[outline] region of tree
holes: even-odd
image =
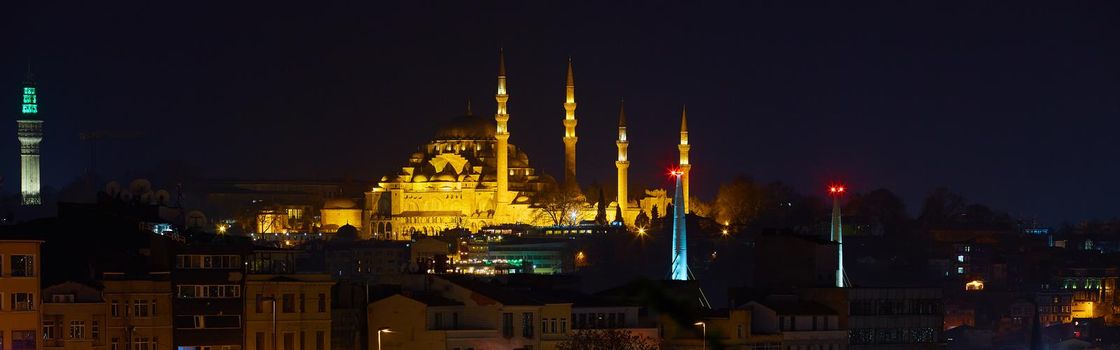
[[[557,350],[654,350],[659,348],[656,340],[647,336],[636,335],[627,330],[615,329],[604,329],[600,330],[577,330],[572,332],[571,337],[557,344]]]
[[[689,201],[689,205],[691,213],[697,216],[709,218],[713,218],[713,209],[714,207],[712,202],[708,202],[702,201],[699,197],[691,196]]]
[[[753,180],[744,175],[738,175],[729,182],[721,185],[718,189],[714,205],[716,214],[716,219],[721,222],[727,222],[738,225],[753,223],[759,217],[760,205],[760,190]]]
[[[877,189],[865,194],[861,193],[853,195],[844,207],[844,214],[860,217],[866,220],[870,223],[880,225],[884,233],[891,235],[905,233],[910,220],[903,200],[887,189]]]
[[[606,226],[608,223],[606,215],[606,202],[604,193],[602,187],[599,187],[599,194],[597,204],[597,210],[595,220],[596,225],[602,226]]]
[[[933,227],[945,225],[955,221],[965,213],[965,201],[962,196],[943,187],[939,187],[928,195],[923,204],[922,212],[918,220],[927,227]]]
[[[537,217],[547,219],[555,225],[573,225],[578,224],[580,219],[579,215],[581,210],[586,204],[586,198],[577,190],[561,188],[557,188],[541,194],[536,205]]]
[[[645,211],[640,209],[640,210],[636,217],[634,221],[634,226],[640,228],[648,228],[650,224],[651,219],[645,212]]]
[[[655,224],[660,222],[660,214],[657,206],[656,204],[651,207],[651,211],[650,222]]]

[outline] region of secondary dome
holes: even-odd
[[[436,138],[440,140],[487,140],[495,138],[496,130],[496,122],[493,118],[471,115],[465,115],[453,119],[448,123],[437,131]]]
[[[323,208],[326,209],[353,209],[358,207],[358,204],[354,200],[347,198],[332,198],[325,201]]]

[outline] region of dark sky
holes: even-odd
[[[89,163],[89,147],[78,140],[80,130],[143,132],[142,139],[106,141],[98,146],[97,172],[122,181],[182,162],[196,167],[209,176],[247,178],[376,178],[398,166],[445,121],[463,112],[466,99],[473,99],[475,113],[493,114],[497,48],[504,46],[508,60],[512,141],[528,152],[534,165],[551,175],[561,173],[564,63],[570,54],[575,62],[579,126],[579,171],[582,181],[613,184],[614,133],[619,99],[625,97],[631,132],[631,176],[640,184],[669,185],[664,172],[675,160],[680,106],[687,103],[692,136],[695,192],[709,198],[721,182],[740,172],[762,181],[782,180],[804,191],[819,191],[831,179],[842,179],[855,191],[887,187],[905,197],[914,212],[929,189],[944,185],[973,200],[1047,223],[1116,216],[1120,190],[1117,129],[1120,119],[1120,4],[1110,1],[995,2],[991,1],[850,1],[813,4],[798,2],[618,2],[472,1],[330,4],[318,2],[200,5],[193,2],[139,1],[84,2],[20,1],[5,6],[0,77],[9,91],[5,108],[15,120],[19,103],[18,85],[29,60],[38,75],[47,134],[43,152],[45,182],[57,188],[78,176]],[[0,167],[6,179],[19,178],[15,122],[0,123],[1,145],[9,155]],[[17,181],[7,180],[3,190],[12,191]]]

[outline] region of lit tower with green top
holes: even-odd
[[[21,171],[21,201],[23,205],[38,205],[42,203],[40,192],[40,146],[43,136],[42,126],[44,121],[39,117],[38,102],[38,91],[31,72],[29,68],[22,86],[22,98],[20,118],[17,120],[18,126],[17,136],[20,143]]]

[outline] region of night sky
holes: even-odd
[[[512,143],[524,148],[534,166],[557,177],[561,174],[564,64],[570,55],[575,64],[579,127],[579,175],[584,185],[596,180],[613,188],[616,126],[619,99],[625,98],[631,137],[632,182],[667,187],[666,169],[674,163],[681,104],[688,104],[692,148],[694,192],[709,200],[720,183],[741,172],[765,182],[782,180],[805,192],[822,190],[828,181],[841,178],[855,191],[886,187],[905,197],[913,214],[930,188],[946,186],[970,199],[1048,224],[1117,216],[1120,164],[1120,3],[1108,1],[997,2],[985,1],[930,1],[836,2],[827,5],[786,2],[464,2],[391,4],[373,0],[344,5],[319,2],[200,5],[193,2],[136,1],[86,2],[19,1],[6,5],[0,23],[5,41],[0,60],[0,79],[9,123],[0,123],[0,145],[9,156],[0,161],[6,193],[18,184],[18,144],[15,137],[20,82],[29,61],[40,82],[40,109],[46,122],[43,168],[46,186],[60,187],[78,177],[89,164],[89,147],[78,140],[79,131],[143,132],[142,138],[107,140],[97,145],[96,171],[109,179],[126,180],[186,164],[207,176],[227,178],[338,179],[373,180],[400,167],[415,148],[431,138],[439,124],[463,113],[470,98],[476,114],[493,115],[497,49],[504,46],[508,62]]]

